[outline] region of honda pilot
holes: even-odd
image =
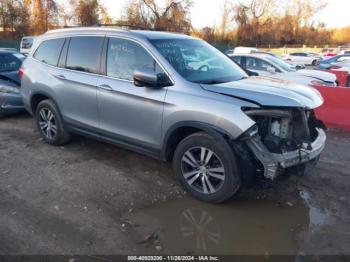
[[[314,167],[325,145],[326,137],[322,122],[316,119],[313,110],[322,105],[323,99],[316,89],[286,81],[255,76],[250,77],[241,68],[222,53],[204,41],[180,34],[150,31],[135,31],[107,28],[77,28],[51,31],[37,38],[21,69],[21,91],[25,107],[34,117],[41,136],[47,143],[58,146],[67,143],[73,133],[104,141],[172,163],[174,173],[185,190],[198,199],[209,202],[219,203],[233,196],[241,186],[257,177],[273,180],[290,170],[300,173],[306,173]]]

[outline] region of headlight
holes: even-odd
[[[0,92],[5,93],[12,93],[19,94],[20,92],[21,91],[17,88],[13,87],[0,86]]]

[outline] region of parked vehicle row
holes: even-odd
[[[338,63],[348,60],[350,60],[350,54],[344,54],[342,55],[337,55],[324,60],[322,60],[317,63],[317,69],[328,69],[334,65],[336,65]]]
[[[314,167],[325,145],[326,136],[321,122],[316,118],[312,110],[323,104],[322,96],[313,88],[282,80],[258,76],[249,77],[247,73],[229,58],[202,40],[183,35],[160,32],[135,31],[101,28],[81,28],[51,31],[37,38],[21,69],[21,92],[25,108],[34,116],[42,138],[49,144],[61,145],[69,141],[73,132],[122,146],[172,163],[174,172],[182,186],[195,197],[201,200],[215,203],[224,201],[236,193],[240,187],[258,176],[272,180],[291,169],[299,173],[307,173]]]
[[[319,55],[314,53],[306,52],[294,52],[296,53],[291,53],[286,55],[284,58],[286,61],[290,61],[295,62],[302,63],[306,65],[310,65],[314,66],[316,65],[318,61],[322,60],[322,56]]]
[[[237,54],[230,57],[242,66],[242,67],[254,72],[258,73],[259,76],[266,76],[279,79],[288,80],[296,83],[313,86],[315,85],[332,86],[336,86],[336,76],[330,73],[314,70],[303,69],[297,70],[291,65],[285,62],[281,59],[277,57],[265,54],[257,53],[251,54]]]

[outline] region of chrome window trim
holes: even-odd
[[[139,41],[132,38],[123,36],[109,35],[106,33],[104,34],[89,34],[69,35],[57,36],[51,37],[44,39],[38,43],[35,49],[31,54],[30,57],[31,58],[36,61],[46,66],[48,66],[54,69],[57,69],[70,72],[76,72],[84,74],[102,77],[106,77],[106,78],[118,80],[126,82],[133,83],[133,82],[134,81],[125,79],[113,77],[101,74],[92,73],[63,68],[56,66],[50,65],[39,60],[34,57],[36,50],[40,47],[43,42],[50,40],[58,39],[65,38],[63,39],[69,38],[87,36],[95,37],[112,38],[127,40],[134,42],[138,44],[148,52],[151,56],[157,63],[169,78],[174,86],[175,82],[171,75],[169,73],[165,68],[160,62],[144,44]],[[105,51],[108,52],[108,49]]]
[[[96,34],[81,34],[72,36],[67,35],[59,36],[52,37],[45,39],[39,43],[35,50],[32,54],[30,58],[46,66],[48,66],[54,69],[57,69],[70,72],[76,72],[88,75],[99,76],[101,76],[101,74],[92,73],[69,69],[51,65],[45,63],[37,59],[33,56],[36,51],[42,43],[49,40],[65,38],[65,39],[75,37],[89,36],[94,37],[100,37],[104,38],[106,37],[105,33],[104,35]]]

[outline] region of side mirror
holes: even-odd
[[[273,67],[271,66],[267,68],[267,72],[272,73],[276,73],[276,69]]]
[[[170,81],[165,74],[155,74],[157,73],[153,70],[148,68],[139,68],[141,69],[136,69],[133,74],[134,85],[140,87],[144,87],[153,88],[155,89],[160,88],[171,85]]]

